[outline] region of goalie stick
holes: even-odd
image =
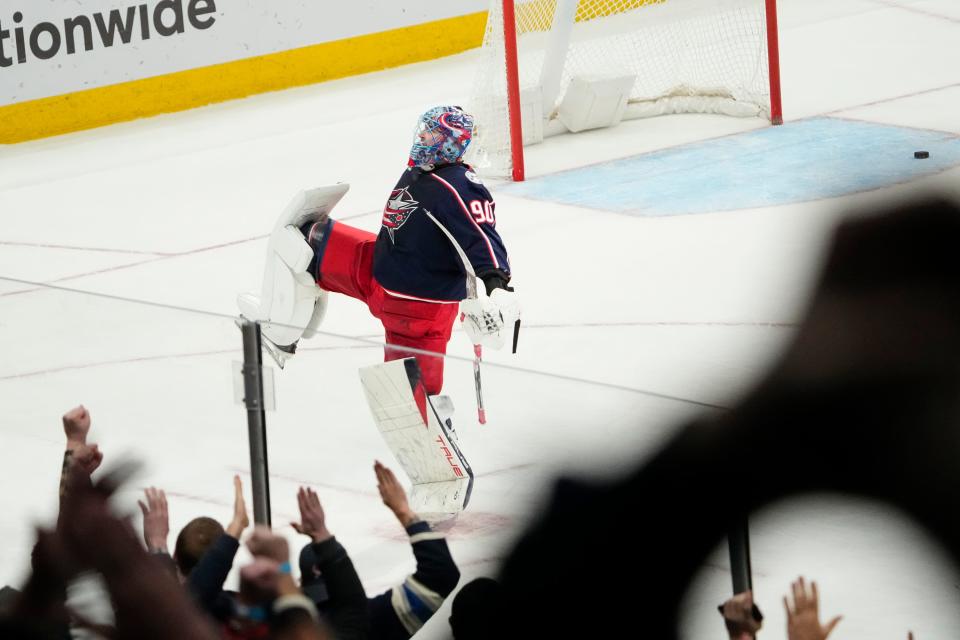
[[[466,283],[468,298],[478,299],[477,283],[477,277],[470,262],[462,248],[447,228],[443,226],[430,211],[424,209],[426,214],[448,238],[463,264],[465,271],[468,275]],[[478,421],[481,425],[486,423],[486,417],[482,394],[482,388],[480,374],[480,365],[482,357],[482,346],[475,343],[474,348],[475,357],[473,365],[475,386],[478,410]],[[463,319],[463,314],[461,314],[461,322]]]
[[[482,358],[482,345],[474,345],[474,350],[475,356],[473,365],[476,394],[478,410],[478,420],[480,424],[486,424],[485,410],[483,402],[481,381],[480,374],[480,366]]]

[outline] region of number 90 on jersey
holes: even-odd
[[[472,200],[469,205],[471,213],[475,221],[479,224],[486,223],[495,224],[494,205],[493,201],[483,200]]]

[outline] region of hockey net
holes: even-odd
[[[557,115],[573,78],[634,77],[622,115],[625,119],[675,113],[718,113],[740,116],[761,116],[779,124],[779,71],[776,60],[776,26],[775,0],[508,0],[512,6],[516,43],[516,68],[519,92],[516,110],[522,113],[523,144],[534,144],[544,137],[569,130]],[[492,0],[470,107],[479,124],[469,159],[491,176],[509,176],[522,151],[512,149],[510,133],[510,91],[507,77],[511,64],[509,28],[505,33],[504,0]],[[771,63],[776,84],[771,110]]]

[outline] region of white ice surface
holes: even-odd
[[[470,362],[449,360],[445,386],[458,406],[458,434],[478,477],[473,501],[449,535],[465,581],[492,572],[556,471],[614,473],[648,457],[690,416],[708,408],[627,390],[638,389],[708,404],[729,405],[758,379],[790,338],[830,230],[844,210],[932,187],[958,193],[959,168],[942,174],[873,192],[764,209],[664,218],[640,218],[500,196],[498,228],[508,243],[525,314],[518,356],[490,352],[489,362],[600,382],[605,386],[487,366],[484,375],[489,425],[475,424]],[[468,96],[475,54],[466,55],[47,140],[0,148],[0,276],[231,315],[236,292],[258,287],[266,234],[294,191],[339,180],[353,185],[335,213],[355,225],[376,231],[383,202],[403,167],[414,118],[427,107]],[[92,436],[111,461],[129,453],[147,462],[144,471],[120,501],[131,510],[140,488],[159,485],[169,493],[173,535],[196,514],[229,519],[232,475],[239,472],[249,488],[246,414],[233,400],[231,363],[240,359],[240,335],[229,318],[131,304],[0,279],[0,540],[0,583],[17,583],[25,576],[34,523],[48,522],[55,510],[62,441],[59,416],[82,401],[94,415]],[[922,532],[885,507],[831,497],[811,497],[771,507],[751,521],[756,598],[766,616],[764,637],[785,637],[781,597],[798,574],[820,581],[824,615],[844,614],[837,638],[904,638],[911,628],[920,640],[956,637],[960,622],[957,572]],[[780,11],[785,120],[826,114],[960,134],[960,11],[955,0],[782,0]],[[376,344],[318,336],[277,376],[279,409],[267,416],[274,523],[294,541],[295,487],[308,483],[320,491],[333,532],[347,545],[370,594],[382,591],[413,569],[404,534],[379,501],[371,467],[375,457],[395,467],[365,408],[356,370],[381,358]],[[753,129],[765,123],[712,116],[671,116],[548,141],[527,151],[528,173],[537,175]],[[716,607],[731,590],[726,549],[721,545],[706,564],[683,605],[682,635],[693,640],[725,637]],[[324,332],[379,341],[382,329],[360,303],[332,295]],[[446,606],[420,634],[426,638],[446,637]],[[469,356],[467,341],[458,332],[451,343],[451,355]],[[733,496],[734,487],[706,489]]]

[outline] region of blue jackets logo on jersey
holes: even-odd
[[[387,230],[392,243],[394,240],[394,232],[404,224],[419,206],[419,202],[413,199],[409,193],[408,187],[392,190],[383,213],[382,226]]]

